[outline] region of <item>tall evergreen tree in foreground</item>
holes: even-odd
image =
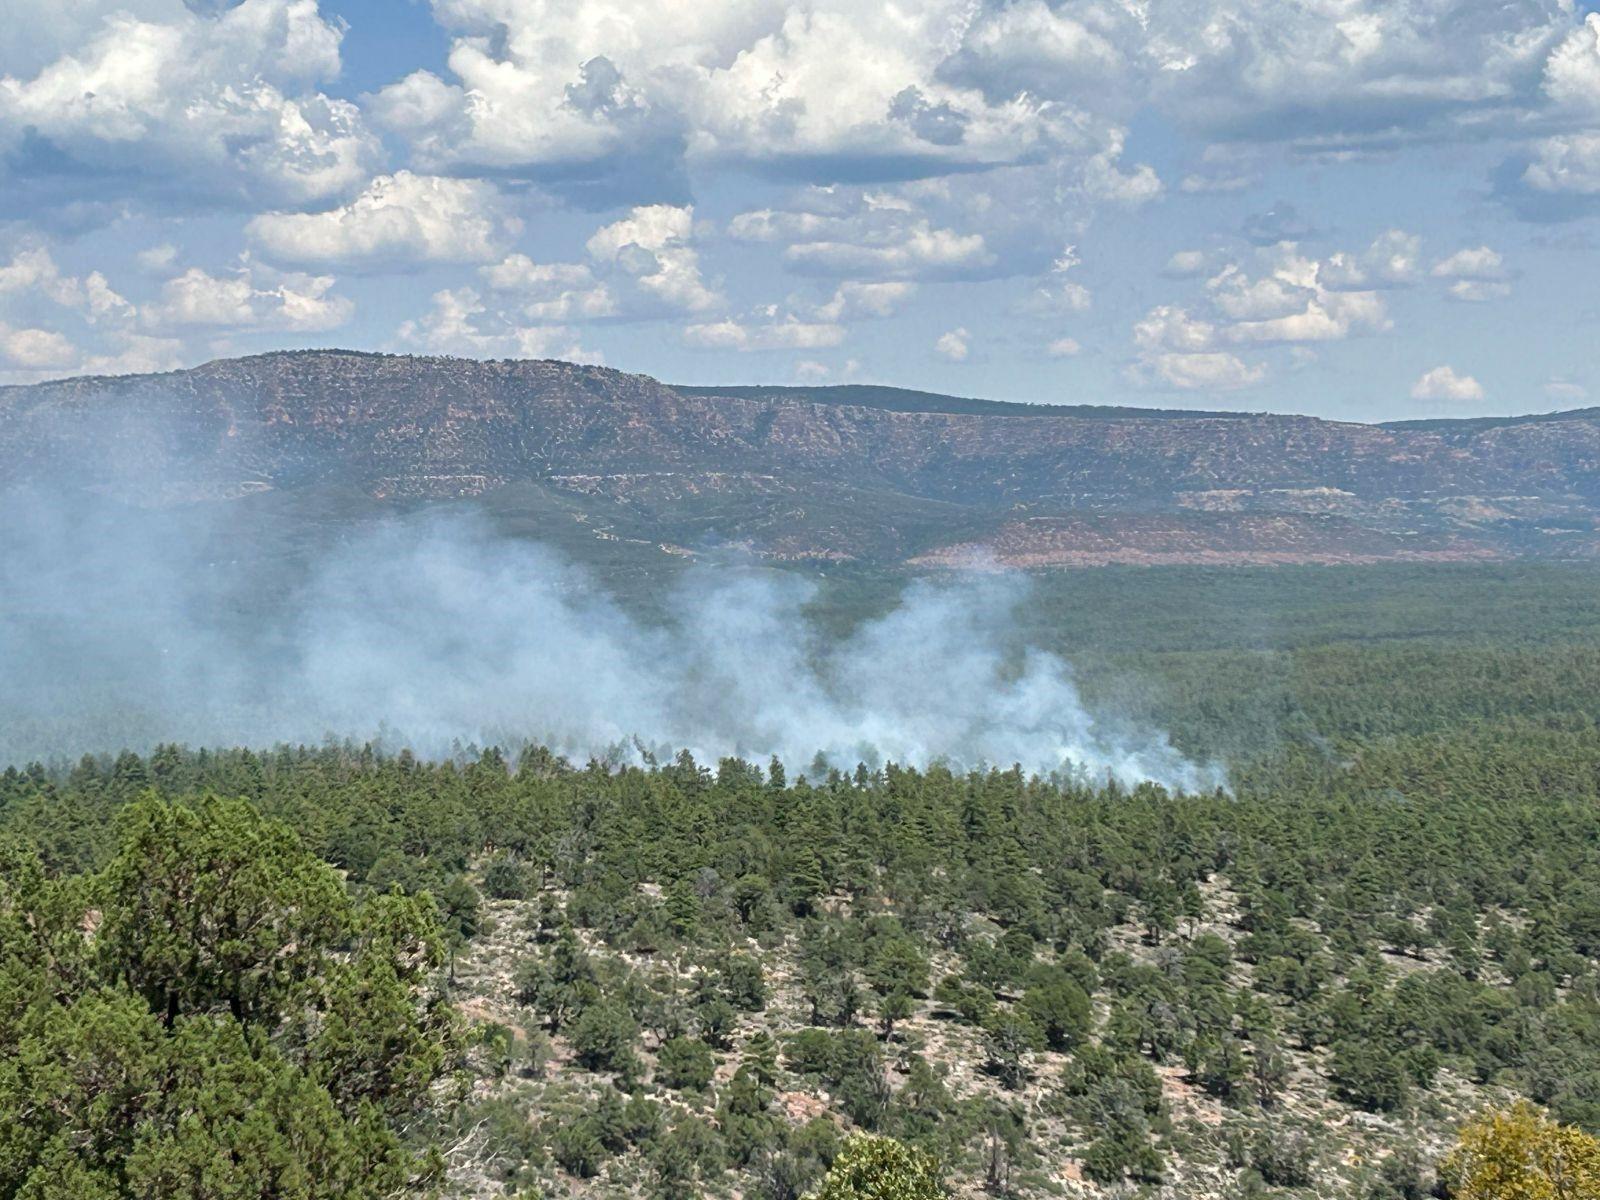
[[[297,1200],[374,1200],[423,1190],[440,1175],[438,1156],[409,1149],[400,1130],[424,1105],[451,1058],[452,1017],[428,992],[426,983],[441,961],[443,940],[428,896],[379,895],[357,908],[334,871],[304,850],[293,831],[241,802],[207,800],[194,809],[146,797],[124,810],[119,853],[96,875],[52,877],[32,851],[0,846],[0,1044],[9,1048],[0,1064],[0,1197],[33,1200],[111,1200],[122,1197],[205,1200],[293,1197]]]

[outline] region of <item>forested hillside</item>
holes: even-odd
[[[1462,629],[1452,632],[1420,586],[1385,609],[1325,576],[1304,590],[1275,583],[1279,617],[1299,616],[1268,657],[1221,628],[1208,646],[1189,634],[1142,660],[1175,726],[1195,748],[1231,746],[1232,790],[1192,796],[1076,778],[888,766],[841,773],[801,763],[566,763],[543,751],[470,748],[441,763],[361,746],[127,753],[0,774],[0,825],[9,844],[0,892],[0,1033],[14,1049],[0,1074],[0,1196],[18,1196],[558,1196],[806,1196],[845,1196],[880,1144],[847,1140],[864,1131],[928,1156],[894,1161],[912,1196],[1324,1197],[1501,1200],[1485,1161],[1528,1138],[1566,1146],[1567,1189],[1527,1195],[1588,1196],[1581,1138],[1507,1106],[1525,1096],[1566,1126],[1600,1131],[1600,663],[1582,587],[1539,586],[1548,606],[1500,629],[1470,615],[1515,582],[1458,579]],[[1243,736],[1274,704],[1296,717],[1271,738]],[[1159,595],[1145,605],[1143,638],[1169,610]],[[1341,608],[1341,595],[1370,615],[1366,639]],[[1054,619],[1069,638],[1105,618]]]

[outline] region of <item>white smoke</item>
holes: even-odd
[[[1053,654],[1015,645],[1013,616],[1028,591],[1025,577],[986,570],[908,587],[896,608],[841,640],[821,638],[804,615],[814,585],[794,575],[729,567],[695,567],[660,602],[666,618],[650,623],[630,614],[584,571],[538,544],[501,537],[470,516],[422,516],[381,522],[314,553],[305,575],[285,586],[240,530],[181,516],[75,508],[59,499],[12,495],[0,547],[0,760],[99,752],[154,743],[249,744],[375,736],[433,755],[465,743],[515,745],[532,739],[577,758],[688,748],[701,762],[732,754],[759,761],[773,755],[802,770],[819,756],[835,767],[883,763],[1022,766],[1032,772],[1069,771],[1193,790],[1218,786],[1220,772],[1188,761],[1158,732],[1129,730],[1085,710],[1066,664]]]

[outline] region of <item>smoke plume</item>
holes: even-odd
[[[460,746],[541,742],[573,757],[622,759],[689,748],[701,762],[732,754],[760,761],[773,754],[801,770],[820,756],[830,764],[1011,765],[1197,789],[1219,784],[1217,771],[1187,761],[1159,733],[1125,729],[1086,710],[1062,659],[1015,643],[1013,614],[1026,599],[1026,578],[988,570],[909,586],[894,609],[841,639],[822,638],[805,617],[814,584],[792,574],[727,567],[693,568],[660,599],[661,620],[633,615],[584,570],[539,544],[500,536],[472,515],[421,514],[366,523],[294,558],[268,551],[255,530],[199,511],[150,511],[29,491],[6,495],[0,542],[0,762],[59,757],[167,742],[217,745],[376,738],[438,756]]]

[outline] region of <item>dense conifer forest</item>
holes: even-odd
[[[1356,575],[1149,576],[1124,629],[1048,593],[1033,617],[1066,647],[1096,639],[1085,690],[1163,718],[1184,750],[1227,762],[1231,787],[1188,796],[1061,773],[737,761],[568,762],[539,747],[462,747],[448,760],[360,744],[213,749],[171,746],[6,768],[0,783],[0,1197],[720,1197],[1126,1196],[1496,1200],[1595,1196],[1600,1105],[1600,617],[1587,572],[1535,580],[1425,573],[1392,579],[1380,604]],[[1211,607],[1249,617],[1275,611],[1279,635],[1249,639],[1205,619]]]

